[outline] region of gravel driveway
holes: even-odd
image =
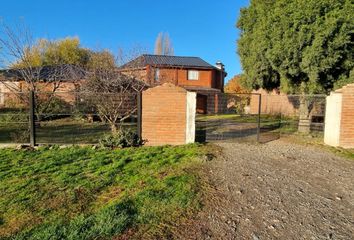
[[[212,187],[204,208],[194,221],[183,227],[179,235],[181,239],[249,239],[253,240],[272,239],[354,239],[354,161],[338,157],[331,153],[317,148],[293,144],[278,140],[264,145],[229,143],[222,143],[218,144],[222,149],[221,157],[206,163],[207,167],[206,173]]]

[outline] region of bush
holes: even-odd
[[[121,130],[117,133],[112,135],[105,136],[104,138],[99,141],[100,146],[104,148],[112,148],[110,149],[116,148],[137,147],[143,145],[144,141],[139,138],[138,134],[134,131],[130,129],[126,130]]]
[[[21,110],[8,110],[10,111],[0,113],[0,123],[4,124],[23,123],[28,123],[29,121],[29,113]]]

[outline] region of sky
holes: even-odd
[[[69,36],[79,37],[83,47],[94,49],[110,49],[114,54],[121,48],[129,50],[138,46],[153,53],[155,41],[159,32],[168,32],[174,47],[175,55],[182,56],[195,56],[200,57],[211,64],[221,61],[225,64],[229,79],[242,71],[236,48],[236,42],[239,36],[239,32],[235,25],[239,15],[240,8],[245,7],[249,4],[249,0],[180,0],[176,1],[156,0],[99,0],[58,0],[54,1],[42,0],[15,0],[9,1],[5,0],[1,2],[0,20],[7,25],[23,22],[28,26],[35,38],[47,38],[52,40]]]

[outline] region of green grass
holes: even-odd
[[[333,152],[336,154],[344,157],[347,158],[354,160],[354,149],[350,149],[336,148],[332,147],[331,150]]]
[[[196,120],[199,121],[224,121],[229,120],[241,123],[257,123],[258,121],[258,115],[248,115],[228,114],[219,114],[215,115],[197,115]],[[264,114],[265,115],[261,115],[261,125],[272,124],[279,123],[280,119],[280,116]],[[287,121],[292,120],[292,118],[284,117],[285,116],[281,117],[282,122],[283,121]]]
[[[87,147],[73,147],[61,149],[55,147],[51,149],[41,148],[35,151],[7,149],[0,149],[0,238],[19,239],[109,239],[114,236],[118,236],[127,231],[134,231],[137,235],[150,236],[161,235],[162,226],[169,222],[174,222],[182,216],[199,208],[198,177],[193,170],[199,164],[198,157],[204,153],[204,147],[194,144],[185,146],[173,147],[169,146],[134,148],[110,151],[102,149],[98,150]]]

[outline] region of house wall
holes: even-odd
[[[153,73],[152,73],[150,68],[145,68],[141,69],[136,69],[128,70],[130,69],[125,70],[121,70],[120,73],[127,76],[138,79],[138,80],[143,81],[151,85],[153,82]]]
[[[188,70],[186,69],[180,69],[182,70],[178,70],[178,85],[181,86],[192,86],[207,87],[211,88],[214,86],[212,85],[213,79],[213,71],[211,70],[198,70],[199,74],[199,79],[197,80],[188,80]]]
[[[4,83],[0,82],[0,105],[8,105],[19,104],[23,103],[22,99],[18,96],[21,94],[27,94],[27,83],[24,81],[18,81],[14,82],[6,82]],[[74,93],[79,90],[78,87],[84,81],[79,81],[75,83],[70,82],[66,82],[60,83],[59,87],[56,91],[55,96],[67,102],[71,103],[75,101],[76,97]],[[48,96],[52,95],[53,84],[42,83],[38,83],[37,86],[39,92],[41,92],[38,98],[44,101]]]
[[[177,86],[190,86],[201,87],[214,88],[222,90],[223,86],[222,82],[223,80],[219,71],[212,69],[189,69],[199,71],[199,80],[188,80],[188,69],[176,68],[162,68],[164,67],[159,68],[159,79],[155,80],[155,72],[157,68],[148,66],[143,69],[129,70],[123,70],[120,72],[126,75],[132,76],[147,83],[152,87],[166,83],[171,83]]]

